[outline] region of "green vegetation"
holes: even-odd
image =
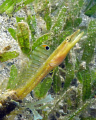
[[[96,45],[96,19],[92,20],[90,20],[87,27],[83,28],[82,26],[80,30],[85,32],[85,34],[86,38],[82,38],[82,39],[79,45],[80,45],[79,53],[77,52],[79,51],[74,49],[70,51],[70,52],[63,63],[64,67],[59,66],[54,69],[54,70],[49,73],[52,75],[49,75],[42,81],[36,87],[33,91],[35,98],[39,99],[39,101],[30,103],[28,104],[27,102],[26,106],[30,108],[33,112],[34,116],[34,120],[41,119],[46,119],[47,120],[51,113],[57,112],[60,109],[59,106],[62,100],[63,102],[63,108],[66,102],[67,106],[67,111],[69,111],[69,113],[66,112],[64,115],[60,117],[60,120],[75,120],[75,116],[76,117],[80,118],[81,113],[91,104],[89,103],[94,103],[95,99],[93,99],[93,98],[96,93],[96,70],[91,68],[90,65],[94,58],[94,52]],[[43,44],[47,44],[50,48],[51,49],[50,54],[55,49],[56,49],[59,44],[69,35],[73,33],[73,31],[79,29],[81,24],[82,20],[80,13],[84,6],[84,1],[82,0],[72,0],[69,2],[68,0],[64,0],[62,3],[58,2],[58,7],[54,6],[57,8],[52,7],[54,1],[50,0],[41,0],[43,1],[35,0],[37,1],[31,0],[24,0],[26,1],[17,0],[11,1],[13,0],[7,0],[3,2],[3,3],[0,7],[0,13],[6,12],[9,16],[13,14],[22,8],[26,9],[27,12],[27,4],[31,7],[31,11],[35,11],[35,14],[31,15],[31,13],[27,14],[27,18],[24,18],[16,17],[17,22],[17,26],[16,29],[10,28],[8,30],[13,38],[18,42],[21,49],[22,53],[29,58],[29,61],[30,61],[34,58],[31,57],[37,57],[37,61],[38,60],[38,56],[33,55],[33,51],[36,52],[36,48],[40,50],[39,53],[39,57],[41,55],[39,59],[40,61],[42,57],[42,51],[42,50],[38,48]],[[18,70],[14,64],[11,68],[9,82],[8,80],[7,89],[15,90],[13,89],[18,88],[21,84],[24,85],[29,77],[29,76],[25,77],[25,74],[29,74],[30,76],[33,71],[32,66],[27,68],[25,65],[24,68],[21,72],[21,73],[18,78]],[[39,15],[45,22],[46,24],[46,31],[38,37],[37,28],[38,28],[37,21]],[[0,61],[3,62],[18,56],[18,55],[19,54],[14,51],[12,52],[8,52],[0,53]],[[86,10],[85,11],[85,15],[86,15],[90,16],[94,14],[96,10],[96,4],[89,8],[90,4],[91,6],[92,0],[90,0],[90,2],[87,6]],[[75,84],[74,89],[71,84],[74,79],[78,80],[78,85]],[[48,97],[48,94],[51,94],[50,90],[53,90],[54,95],[54,99],[51,98],[53,97]],[[43,117],[35,110],[39,110],[37,109],[42,110]],[[85,119],[91,120],[95,120],[89,116],[87,116],[89,117]],[[75,100],[72,101],[72,95],[74,96],[75,93]],[[37,7],[40,3],[41,9]],[[29,39],[30,33],[31,35],[31,42]],[[45,52],[45,56],[48,56],[47,52]],[[28,66],[32,63],[32,62],[28,62]],[[48,107],[48,110],[45,108]],[[8,57],[6,56],[10,56],[10,58]],[[84,119],[86,118],[82,118],[82,120]],[[63,86],[61,85],[64,84]],[[45,103],[47,104],[42,104]],[[36,6],[36,10],[35,9]]]
[[[94,0],[90,0],[86,2],[85,15],[90,16],[88,17],[94,16],[95,18],[96,10],[96,1]]]
[[[0,53],[0,62],[4,62],[10,59],[12,59],[18,56],[20,54],[15,51],[11,51],[13,52],[6,52]]]

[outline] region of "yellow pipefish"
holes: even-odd
[[[62,62],[65,58],[68,53],[73,46],[79,41],[82,36],[84,32],[81,32],[79,35],[80,30],[78,30],[71,35],[66,38],[57,48],[45,61],[45,58],[43,57],[41,57],[39,61],[40,66],[38,69],[37,67],[37,71],[34,72],[34,70],[36,67],[36,66],[38,67],[38,61],[37,64],[35,60],[34,62],[34,59],[37,60],[38,59],[38,55],[35,56],[35,59],[34,56],[34,55],[36,52],[37,51],[33,52],[33,59],[34,57],[33,62],[34,63],[32,67],[33,68],[29,68],[32,69],[31,75],[32,74],[30,78],[28,78],[28,82],[26,79],[26,83],[23,85],[22,83],[22,87],[16,89],[16,93],[18,97],[18,99],[22,99],[35,88],[38,83],[53,69],[61,63],[62,63]],[[46,48],[48,46],[44,45],[42,46]],[[43,53],[43,50],[41,46],[42,51]],[[46,53],[45,56],[47,56]],[[39,51],[38,49],[37,52]],[[44,61],[43,63],[41,62]],[[30,74],[29,72],[28,74]],[[18,87],[18,84],[17,85]]]

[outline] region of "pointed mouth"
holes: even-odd
[[[80,29],[79,29],[70,36],[71,38],[70,42],[73,47],[80,39],[83,36],[84,32],[82,32],[80,33]],[[80,34],[79,33],[80,33]]]

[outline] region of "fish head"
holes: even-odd
[[[59,65],[61,62],[62,64],[62,62],[65,58],[66,56],[69,52],[75,45],[80,39],[83,35],[85,33],[83,32],[80,33],[80,29],[78,29],[78,30],[74,32],[74,33],[67,37],[65,39],[57,48],[50,57],[51,57],[50,66],[55,67]]]

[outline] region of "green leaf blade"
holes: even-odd
[[[4,62],[10,59],[12,59],[18,57],[19,53],[15,52],[17,51],[13,51],[11,52],[5,52],[0,54],[0,62]]]
[[[15,80],[17,76],[18,72],[16,66],[14,65],[13,64],[11,68],[9,80],[7,85],[7,89],[14,89],[16,85],[16,80]]]
[[[29,28],[31,31],[32,42],[35,42],[36,38],[35,39],[36,27],[37,27],[35,15],[31,16],[29,15],[27,18],[27,22],[29,26]]]
[[[96,4],[92,6],[92,7],[85,11],[85,15],[89,16],[89,17],[96,13]]]
[[[53,88],[56,94],[57,93],[60,91],[61,87],[61,81],[59,72],[58,67],[57,67],[54,72],[53,79]]]
[[[12,29],[14,28],[9,28],[8,30],[12,37],[16,40],[17,39],[16,36],[16,30]]]
[[[18,22],[17,36],[17,39],[21,49],[23,53],[27,55],[29,58],[30,54],[29,56],[30,48],[29,35],[29,28],[27,23],[25,22]]]
[[[83,48],[84,50],[83,52],[82,59],[80,60],[85,61],[86,61],[86,64],[89,64],[91,61],[94,55],[94,51],[96,40],[96,20],[91,20],[93,21],[90,21],[88,28],[88,37],[85,43],[84,44]]]
[[[35,96],[39,98],[39,99],[45,96],[50,88],[52,83],[52,78],[50,77],[46,77],[48,78],[45,78],[43,82],[39,83],[34,90],[35,92]]]
[[[91,76],[90,71],[88,66],[85,71],[84,69],[82,73],[83,83],[83,89],[82,87],[83,95],[82,97],[83,101],[84,101],[90,98],[91,94]]]
[[[46,1],[43,6],[44,6],[43,15],[43,19],[45,20],[46,24],[47,30],[50,30],[52,23],[50,15],[50,10],[49,3],[50,5],[49,1]]]
[[[66,17],[67,9],[66,7],[62,7],[60,11],[57,19],[55,23],[52,27],[51,29],[54,34],[58,34],[62,29],[63,28],[66,21]]]
[[[25,20],[25,18],[23,17],[16,17],[16,19],[17,23]]]
[[[66,69],[66,76],[65,80],[64,89],[65,90],[69,87],[71,82],[74,78],[74,73],[75,75],[74,71],[73,64],[68,62],[68,58],[67,57],[65,61]]]

